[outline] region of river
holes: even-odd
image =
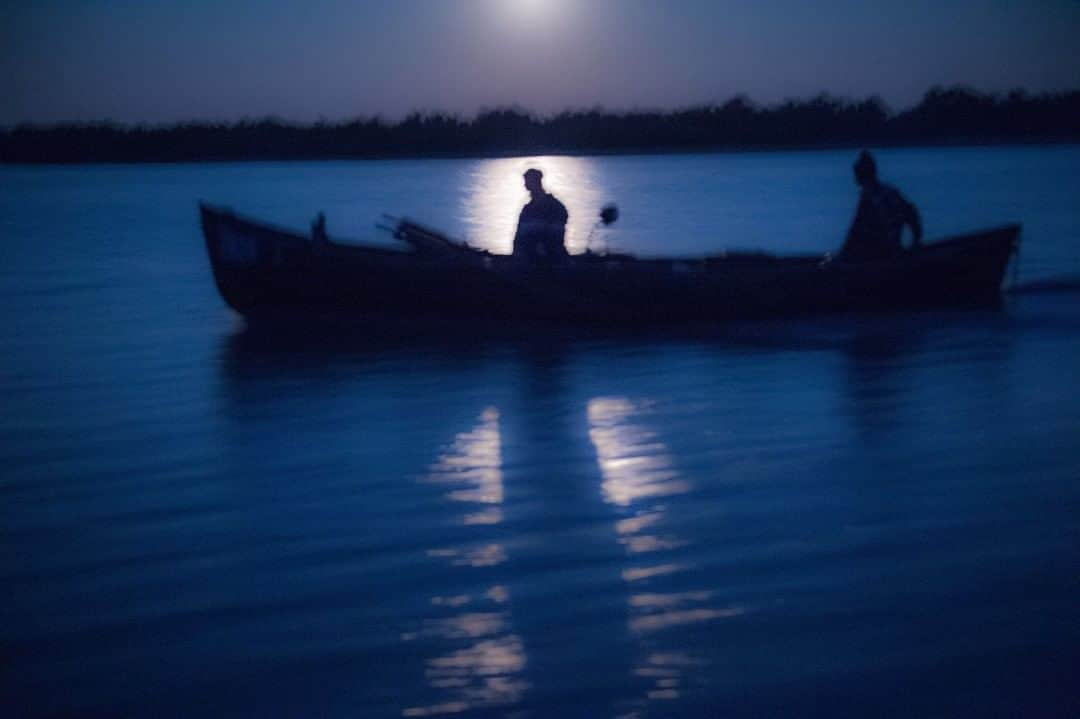
[[[928,238],[1011,221],[1025,223],[1017,286],[999,311],[943,312],[735,324],[701,335],[593,336],[544,331],[511,339],[478,335],[465,323],[436,338],[343,334],[317,342],[251,334],[216,294],[198,227],[196,202],[205,200],[286,226],[304,228],[323,210],[331,237],[391,243],[375,226],[383,214],[412,217],[496,252],[508,252],[526,167],[537,166],[571,213],[567,244],[653,255],[699,255],[726,249],[824,253],[838,246],[856,201],[849,151],[505,159],[0,168],[0,587],[1,706],[9,716],[838,716],[1075,716],[1080,710],[1080,584],[1080,146],[882,150],[881,174],[920,206]],[[607,201],[620,204],[620,222],[590,235],[597,211]],[[1057,292],[1033,292],[1038,282],[1061,281]]]

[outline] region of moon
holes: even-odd
[[[510,0],[510,4],[517,7],[518,11],[524,15],[532,15],[541,12],[545,4],[545,0]]]
[[[550,18],[563,11],[562,3],[555,0],[504,0],[504,4],[509,12],[518,19],[524,21],[538,21],[546,18]]]

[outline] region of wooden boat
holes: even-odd
[[[451,240],[405,219],[392,228],[403,249],[331,242],[318,222],[310,236],[288,231],[236,215],[230,210],[201,205],[201,223],[216,285],[228,305],[249,319],[346,314],[350,317],[397,319],[532,321],[640,325],[805,315],[816,313],[990,305],[999,300],[1004,271],[1018,246],[1020,225],[1012,224],[926,243],[893,260],[857,263],[834,261],[820,255],[784,257],[755,253],[725,253],[699,258],[641,258],[620,254],[578,254],[559,267],[525,267],[510,256],[494,255]]]

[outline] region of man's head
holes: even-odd
[[[542,173],[539,169],[531,168],[524,173],[524,181],[525,187],[530,193],[534,194],[543,192],[542,181]]]
[[[877,169],[876,162],[869,151],[863,150],[859,155],[854,164],[854,171],[856,183],[861,186],[874,185],[877,181]]]

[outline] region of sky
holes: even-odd
[[[1080,89],[1080,0],[396,0],[3,0],[0,44],[0,124],[101,121],[154,124],[193,120],[224,121],[272,116],[300,122],[370,116],[398,119],[411,111],[448,111],[468,117],[485,108],[514,105],[545,116],[568,108],[667,109],[724,101],[740,92],[763,104],[825,92],[848,98],[878,95],[896,110],[914,105],[930,86],[962,84],[997,93],[1018,87],[1034,92]]]

